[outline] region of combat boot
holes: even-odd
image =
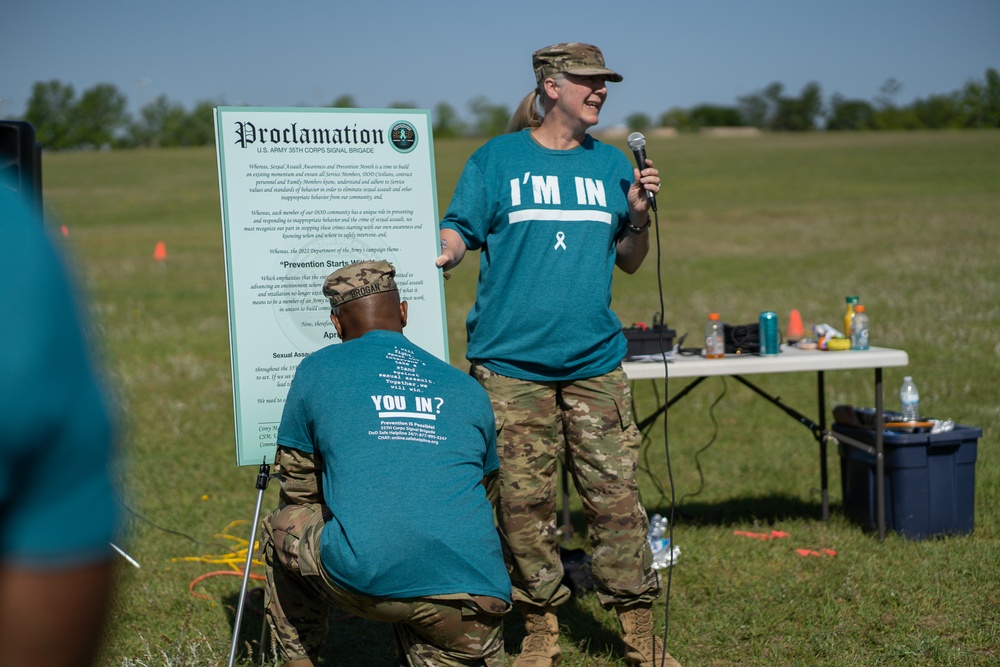
[[[626,651],[625,660],[630,667],[680,667],[680,664],[665,651],[661,637],[657,636],[654,630],[652,611],[650,605],[639,605],[626,608],[620,607],[616,609],[623,632],[623,639]]]
[[[556,614],[553,607],[544,607],[524,612],[526,636],[522,643],[521,652],[513,663],[513,667],[553,667],[558,664],[561,659],[561,651],[558,645],[558,623]]]

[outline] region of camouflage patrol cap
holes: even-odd
[[[356,299],[383,292],[399,291],[394,280],[395,268],[387,261],[365,261],[344,266],[330,274],[324,282],[323,293],[330,301],[331,307],[334,308]]]
[[[622,76],[606,67],[603,55],[598,47],[584,43],[575,42],[573,43],[561,43],[546,47],[534,52],[532,59],[537,83],[541,84],[544,79],[560,72],[584,76],[599,75],[612,82],[619,82],[623,80]]]

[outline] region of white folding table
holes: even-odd
[[[827,438],[831,437],[844,444],[864,450],[874,457],[876,466],[876,509],[879,540],[883,540],[885,535],[884,445],[882,429],[875,429],[875,447],[827,430],[825,398],[824,372],[834,370],[874,369],[875,409],[875,424],[881,424],[883,419],[883,368],[907,366],[909,357],[904,350],[875,347],[865,351],[833,351],[805,350],[783,345],[779,354],[770,356],[750,355],[727,355],[721,359],[708,359],[698,356],[674,355],[666,365],[661,361],[643,362],[625,361],[622,367],[630,381],[695,378],[655,412],[640,421],[639,426],[642,430],[708,376],[731,376],[809,428],[819,445],[823,521],[829,520],[827,453]],[[747,380],[743,375],[816,371],[817,378],[818,420],[813,420],[792,408]]]

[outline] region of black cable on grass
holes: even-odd
[[[667,498],[667,492],[657,476],[653,471],[653,468],[649,461],[649,445],[653,442],[649,433],[652,423],[641,434],[640,448],[642,453],[641,456],[641,463],[638,467],[639,471],[645,473],[658,493],[658,497],[655,503],[646,503],[641,496],[641,489],[640,492],[640,501],[644,506],[654,506],[659,507]],[[633,418],[637,421],[637,415],[634,401],[633,404]]]
[[[179,536],[199,545],[215,548],[226,546],[219,543],[214,543],[204,542],[195,538],[188,534],[159,525],[143,515],[134,510],[129,506],[119,497],[117,499],[121,506],[131,514],[142,521],[163,532]]]
[[[712,403],[709,408],[709,416],[713,425],[712,435],[706,444],[696,451],[694,458],[695,465],[699,478],[699,484],[697,490],[692,493],[684,494],[678,502],[682,505],[687,498],[691,498],[700,494],[704,487],[704,476],[700,461],[700,455],[709,449],[716,439],[719,431],[719,424],[714,414],[714,410],[717,405],[727,393],[727,384],[724,376],[720,376],[723,383],[723,390]]]
[[[659,495],[654,505],[658,507],[666,498],[666,491],[656,474],[653,472],[653,468],[649,461],[649,445],[653,442],[650,433],[654,422],[650,422],[640,434],[641,438],[640,444],[641,460],[638,470],[646,474]],[[654,397],[654,404],[660,405],[661,401],[658,384],[654,382],[652,386]],[[637,405],[633,395],[632,408],[633,423],[640,423]],[[639,493],[640,503],[645,507],[650,505],[643,500],[640,488]]]

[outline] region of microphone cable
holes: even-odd
[[[675,490],[669,448],[667,408],[669,403],[667,387],[669,377],[668,362],[664,341],[664,336],[667,329],[664,314],[664,293],[662,281],[662,252],[657,208],[655,194],[646,189],[646,194],[656,230],[656,265],[660,328],[658,332],[658,341],[663,365],[665,386],[663,412],[664,447],[670,494],[670,506],[668,522],[668,552],[667,579],[665,601],[665,623],[660,661],[661,666],[665,661],[669,631],[669,615],[673,562],[673,532],[675,516]],[[639,132],[632,132],[627,139],[627,146],[632,150],[639,173],[646,167],[646,138]],[[654,664],[656,663],[655,636],[654,632],[652,651]]]
[[[664,294],[662,275],[662,253],[658,214],[654,207],[653,213],[656,247],[656,265],[660,328],[658,339],[664,373],[663,416],[663,440],[670,499],[668,526],[668,561],[666,579],[664,619],[663,648],[659,663],[664,665],[669,635],[670,599],[672,582],[674,541],[673,537],[675,518],[675,490],[669,446],[668,429],[668,412],[667,405],[669,401],[668,387],[669,371],[669,363],[664,341],[664,336],[667,329],[665,317]],[[653,647],[655,653],[655,641]]]

